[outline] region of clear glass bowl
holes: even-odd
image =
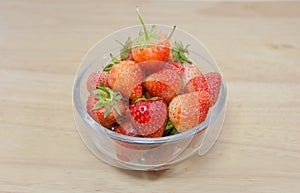
[[[166,169],[183,161],[196,154],[203,155],[212,147],[216,140],[222,127],[225,114],[226,99],[227,93],[224,78],[222,80],[220,92],[218,100],[215,105],[211,108],[205,121],[192,129],[175,135],[158,138],[144,138],[121,135],[103,127],[90,117],[86,110],[86,103],[89,93],[86,88],[86,83],[89,75],[93,72],[98,71],[108,64],[111,59],[109,54],[118,55],[121,48],[120,44],[115,41],[117,40],[123,42],[130,36],[133,39],[138,36],[138,32],[142,30],[142,26],[134,26],[119,30],[109,35],[99,42],[92,48],[88,52],[82,61],[76,76],[73,89],[73,109],[76,126],[83,141],[90,150],[99,158],[105,162],[113,166],[125,169],[134,170],[159,170]],[[212,72],[217,72],[221,74],[213,57],[202,43],[190,34],[182,30],[177,28],[171,39],[182,41],[184,45],[190,44],[189,50],[190,50],[189,58],[200,68],[203,73]],[[156,25],[157,29],[163,33],[168,35],[172,30],[172,26]],[[146,25],[147,29],[152,25]]]

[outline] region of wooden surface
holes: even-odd
[[[192,1],[62,1],[0,1],[0,165],[0,193],[47,192],[112,192],[117,193],[148,192],[154,193],[158,192],[177,193],[182,192],[279,193],[300,193],[300,3],[295,2],[281,3],[207,3]],[[123,27],[139,24],[134,10],[138,4],[147,23],[176,24],[204,42],[214,55],[227,82],[228,90],[228,108],[223,130],[218,141],[208,154],[202,157],[196,156],[173,168],[163,172],[144,172],[124,171],[107,165],[96,158],[83,144],[74,126],[71,101],[72,86],[77,67],[87,50],[97,41],[113,31]]]

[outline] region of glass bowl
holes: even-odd
[[[106,37],[89,50],[82,61],[75,78],[73,90],[73,111],[75,120],[75,124],[84,143],[96,156],[105,162],[113,166],[125,169],[149,171],[166,169],[179,163],[198,153],[198,155],[204,155],[212,146],[216,140],[222,127],[225,114],[226,99],[227,93],[224,78],[222,78],[221,86],[218,100],[210,109],[206,120],[192,129],[184,132],[169,136],[157,138],[148,138],[134,137],[122,135],[103,127],[90,117],[86,110],[86,103],[89,93],[86,88],[86,83],[89,76],[92,72],[98,71],[110,62],[110,53],[118,56],[121,46],[116,40],[123,42],[130,36],[133,38],[138,37],[139,31],[143,30],[142,26],[133,26],[116,31]],[[202,43],[190,34],[182,30],[177,28],[171,39],[182,41],[184,45],[189,45],[189,58],[200,68],[203,73],[212,72],[217,72],[221,74],[213,57]],[[169,34],[172,30],[172,26],[156,25],[157,30],[165,34]],[[153,25],[146,25],[147,29]]]

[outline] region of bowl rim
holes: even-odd
[[[214,67],[220,74],[222,78],[221,87],[218,101],[213,107],[215,110],[209,113],[205,121],[201,123],[193,128],[187,131],[173,135],[156,138],[148,138],[128,136],[117,133],[102,126],[92,118],[90,116],[87,112],[85,106],[80,99],[80,84],[84,74],[92,63],[90,64],[80,73],[80,69],[88,55],[92,52],[95,47],[103,41],[111,36],[124,30],[128,30],[133,28],[142,27],[139,25],[134,25],[117,30],[107,35],[103,38],[95,43],[86,53],[81,61],[76,73],[73,86],[72,99],[73,113],[77,111],[83,121],[87,124],[89,128],[93,129],[97,133],[103,134],[114,140],[125,142],[128,142],[134,144],[149,145],[166,143],[180,141],[192,136],[201,131],[207,127],[209,127],[209,123],[215,121],[222,110],[225,106],[227,95],[227,90],[226,86],[225,81],[215,59],[211,53],[205,45],[199,40],[191,34],[177,27],[176,26],[176,31],[180,31],[184,33],[194,39],[196,43],[200,44],[200,45],[207,53],[210,58],[214,63]],[[157,24],[147,24],[146,27],[153,26],[168,28],[172,28],[172,26]],[[80,133],[78,126],[76,126],[77,129]]]

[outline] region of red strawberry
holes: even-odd
[[[127,122],[126,122],[118,126],[114,129],[114,131],[120,134],[126,135],[129,136],[139,137],[140,136],[136,129],[133,127],[131,122],[129,121]]]
[[[100,72],[96,71],[98,72],[94,72],[88,77],[87,84],[87,89],[90,93],[97,88],[100,84],[100,82],[103,82],[105,86],[109,87],[108,86],[108,73],[104,71],[102,72]]]
[[[145,79],[145,86],[149,93],[153,96],[161,97],[162,98],[167,102],[169,102],[180,93],[182,85],[182,83],[181,79],[177,73],[171,70],[165,69],[164,69],[160,71],[152,74]]]
[[[164,68],[167,69],[169,69],[173,71],[177,72],[177,74],[181,77],[183,76],[185,68],[184,70],[184,66],[183,68],[182,64],[175,62],[168,62],[166,63]]]
[[[210,93],[211,97],[211,106],[213,106],[217,100],[218,99],[221,83],[221,79],[222,79],[220,74],[216,72],[212,72],[205,74],[205,78],[208,84],[208,92]]]
[[[198,92],[194,92],[180,95],[174,98],[171,102],[169,106],[169,118],[172,123],[177,130],[177,131],[182,132],[189,130],[196,126],[205,120],[207,116],[209,108],[210,108],[210,95],[208,92],[204,91],[200,91]]]
[[[90,95],[87,102],[87,111],[90,116],[97,122],[101,124],[103,126],[107,128],[111,128],[115,123],[116,121],[116,114],[111,112],[112,113],[109,113],[107,117],[104,118],[105,110],[107,108],[103,107],[101,109],[93,110],[93,108],[98,102],[98,100],[91,95]],[[110,107],[110,111],[113,111],[112,107]]]
[[[184,89],[184,93],[187,93],[199,91],[208,91],[208,86],[207,81],[204,75],[203,75],[196,77],[192,79],[187,82]]]
[[[132,47],[132,55],[135,61],[140,64],[143,68],[154,71],[156,71],[162,68],[164,64],[160,61],[167,61],[170,51],[170,45],[169,38],[167,37],[163,34],[156,31],[155,26],[154,26],[149,30],[147,30],[145,25],[141,17],[141,15],[139,10],[137,7],[137,13],[140,21],[143,27],[144,31],[141,35],[134,40]]]
[[[152,99],[145,100],[147,99],[141,99],[134,103],[130,105],[129,110],[130,108],[130,113],[133,125],[134,125],[136,129],[142,136],[147,137],[160,137],[163,135],[164,131],[167,121],[168,117],[167,106],[165,102],[163,100],[159,99],[152,98]]]
[[[99,89],[94,90],[92,94],[88,97],[87,104],[86,108],[88,113],[95,121],[99,123],[103,126],[107,128],[111,128],[115,123],[118,116],[122,115],[124,111],[124,105],[122,101],[122,97],[120,94],[113,91],[107,87],[106,88],[102,82],[99,87]]]
[[[118,61],[113,61],[114,63],[110,70],[109,71],[108,81],[109,85],[114,91],[118,91],[119,92],[125,97],[131,99],[137,98],[142,96],[143,92],[142,82],[144,77],[143,72],[141,68],[138,64],[133,61],[129,60],[120,61],[120,62],[115,58],[113,56],[113,60],[117,60]]]
[[[169,55],[170,49],[169,39],[164,35],[162,34],[157,34],[158,37],[157,38],[158,43],[157,44],[153,43],[152,42],[148,44],[149,47],[146,46],[148,45],[144,45],[144,47],[136,41],[135,45],[133,45],[132,50],[132,55],[135,61],[138,62],[151,61],[149,60],[160,61],[167,61]],[[152,31],[151,29],[150,33]],[[147,66],[144,67],[147,68]]]

